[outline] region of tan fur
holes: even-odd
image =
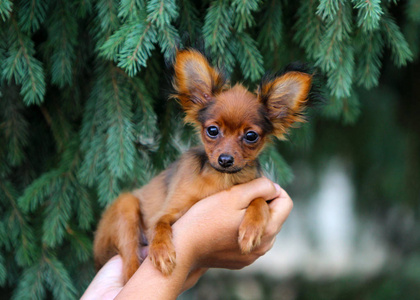
[[[94,243],[94,254],[97,267],[101,267],[107,260],[117,253],[122,256],[124,277],[125,282],[134,274],[141,262],[140,250],[142,246],[141,237],[143,233],[149,242],[149,257],[155,266],[165,275],[171,274],[176,265],[176,255],[172,241],[172,224],[177,220],[195,203],[208,196],[241,183],[245,183],[261,176],[257,161],[257,157],[263,148],[269,134],[274,134],[281,137],[294,122],[301,121],[299,114],[303,108],[309,91],[311,78],[307,73],[289,72],[263,86],[259,94],[255,95],[241,85],[229,88],[217,70],[211,67],[203,56],[194,50],[186,50],[178,53],[176,58],[174,86],[177,93],[173,96],[178,98],[186,113],[185,120],[195,125],[202,139],[203,146],[192,149],[182,155],[180,159],[141,188],[120,196],[105,212],[98,226]],[[249,253],[260,244],[269,216],[269,208],[264,199],[259,198],[252,201],[239,228],[238,244],[243,253]],[[235,162],[232,166],[221,166],[217,159],[223,154],[231,155]],[[260,138],[251,144],[245,140],[246,133],[252,131],[257,133]],[[206,131],[209,126],[217,126],[220,133],[217,137],[210,137]],[[262,103],[263,96],[267,103]]]

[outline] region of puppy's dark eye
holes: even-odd
[[[254,143],[258,140],[259,136],[255,131],[249,131],[245,134],[245,138],[246,142],[250,143]]]
[[[219,129],[215,126],[209,126],[207,129],[207,135],[212,138],[218,137],[217,136],[219,133]]]

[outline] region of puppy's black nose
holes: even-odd
[[[225,154],[221,154],[218,159],[218,161],[219,165],[225,168],[232,166],[234,162],[234,158],[230,155]]]

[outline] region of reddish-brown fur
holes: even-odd
[[[172,241],[172,230],[171,225],[199,200],[237,184],[244,183],[261,176],[257,159],[270,133],[281,139],[293,122],[302,122],[301,113],[305,105],[311,85],[311,75],[294,71],[288,72],[264,84],[255,95],[239,84],[229,88],[222,77],[207,61],[201,54],[193,50],[184,50],[176,54],[174,85],[176,92],[173,96],[178,98],[186,113],[185,120],[193,124],[201,135],[203,146],[194,148],[182,155],[180,159],[141,188],[120,196],[105,212],[99,224],[94,243],[94,254],[97,267],[101,266],[116,253],[121,254],[124,264],[123,270],[125,282],[131,277],[140,265],[141,232],[145,235],[150,243],[148,256],[156,267],[166,275],[171,274],[176,265],[176,255]],[[252,201],[239,228],[238,244],[243,253],[248,253],[260,244],[269,215],[269,208],[264,199],[259,198]],[[230,166],[223,166],[219,163],[221,154],[231,156],[234,163]],[[257,133],[259,138],[251,144],[245,138],[250,131]],[[217,137],[210,137],[206,130],[211,126],[216,126],[219,132]]]

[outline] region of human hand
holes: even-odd
[[[81,298],[81,300],[94,300],[98,299],[109,300],[114,299],[118,293],[122,290],[123,286],[123,278],[122,274],[123,266],[123,262],[121,256],[116,255],[107,262],[98,272]]]
[[[174,240],[179,239],[177,254],[187,256],[187,260],[193,268],[206,267],[237,269],[247,266],[266,253],[272,246],[278,233],[293,207],[293,203],[287,193],[276,184],[265,178],[259,178],[248,183],[235,186],[230,189],[206,198],[197,203],[182,217],[173,225]],[[238,229],[249,203],[259,197],[269,200],[273,200],[269,203],[270,217],[260,245],[249,254],[241,254],[238,243]]]
[[[145,299],[149,294],[156,298],[156,290],[160,290],[159,299],[175,299],[178,293],[186,290],[193,286],[209,267],[216,267],[234,269],[240,269],[252,263],[259,257],[266,253],[273,245],[275,238],[293,207],[293,203],[287,193],[276,184],[265,178],[260,178],[245,184],[238,185],[230,189],[201,200],[173,225],[174,242],[177,252],[177,267],[171,276],[164,276],[151,265],[150,260],[146,259],[130,281],[123,289],[122,274],[122,260],[120,256],[115,256],[99,271],[82,297],[83,300],[100,299],[113,299],[121,290],[120,299],[136,299],[140,290]],[[260,245],[250,253],[245,255],[241,253],[238,243],[238,229],[250,202],[259,197],[269,200],[273,200],[269,203],[270,211],[270,217]]]
[[[98,299],[105,300],[113,300],[123,288],[124,286],[122,271],[123,271],[123,262],[120,255],[117,255],[112,258],[100,269],[83,295],[81,300],[94,300]],[[190,289],[207,270],[207,268],[199,268],[190,272],[182,288],[182,292]]]

